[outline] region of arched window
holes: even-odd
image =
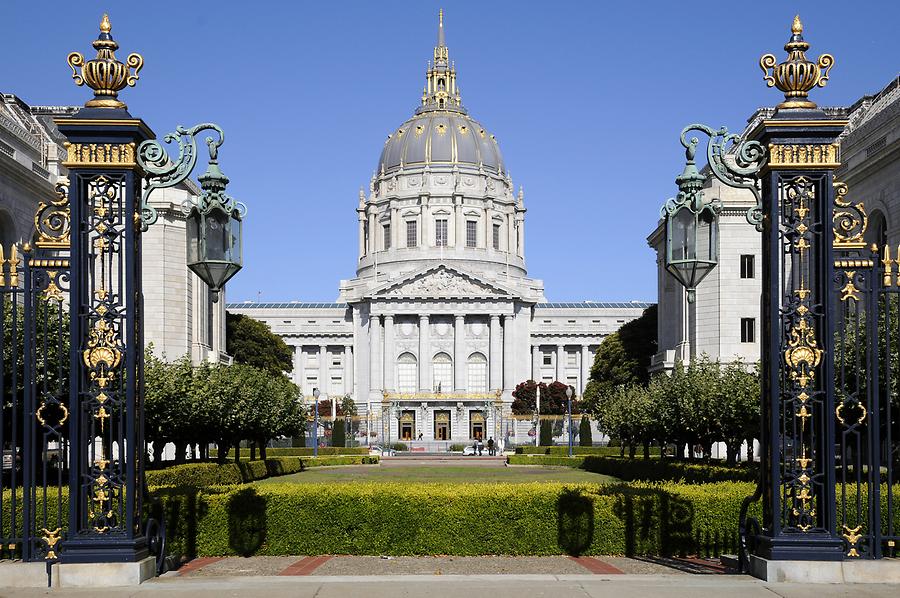
[[[397,364],[397,380],[399,393],[411,393],[417,391],[417,360],[415,356],[410,353],[403,353],[399,358]]]
[[[869,244],[874,243],[878,245],[880,251],[883,246],[887,244],[886,230],[887,226],[885,216],[881,211],[876,209],[870,214],[865,239]]]
[[[451,358],[447,353],[438,353],[433,360],[433,390],[436,392],[452,392],[453,388],[453,366]]]
[[[470,392],[487,392],[487,358],[481,353],[474,353],[468,358],[467,369],[467,390]]]

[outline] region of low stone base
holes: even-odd
[[[78,587],[98,587],[135,586],[156,576],[156,565],[154,557],[148,557],[140,561],[117,563],[65,563],[53,565],[53,587],[69,588]]]
[[[46,563],[42,562],[0,561],[0,588],[46,588],[48,583]]]
[[[843,561],[787,561],[769,560],[755,556],[750,556],[750,573],[755,577],[768,582],[809,583],[900,583],[900,559],[887,559],[873,560],[863,559]]]

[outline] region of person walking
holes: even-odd
[[[476,441],[478,456],[483,456],[483,450],[484,444],[480,438],[479,437]]]
[[[489,437],[489,439],[487,443],[489,456],[495,456],[495,443],[493,437]]]

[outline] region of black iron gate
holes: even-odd
[[[835,453],[838,532],[844,540],[846,557],[878,558],[895,555],[896,542],[900,539],[897,522],[900,505],[900,488],[896,487],[900,455],[900,290],[899,254],[892,260],[890,248],[873,246],[867,249],[835,252],[833,291],[837,293],[839,315],[835,335]],[[847,188],[837,186],[835,221],[835,249],[841,246],[841,222],[866,222],[862,207],[842,200]]]
[[[2,454],[2,475],[0,479],[0,558],[20,558],[27,561],[56,560],[67,525],[68,467],[68,402],[70,362],[68,309],[69,250],[69,211],[66,185],[58,185],[56,198],[40,204],[35,219],[34,244],[0,248],[0,432]]]

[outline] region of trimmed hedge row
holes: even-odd
[[[565,485],[552,483],[492,484],[488,493],[482,484],[453,484],[361,483],[357,484],[271,485],[213,489],[165,488],[154,491],[163,500],[170,547],[186,556],[351,554],[356,555],[471,555],[494,554],[525,555],[577,554],[703,554],[736,549],[738,513],[742,499],[754,490],[748,483],[726,483],[697,486],[670,484]]]
[[[276,447],[276,448],[266,448],[267,457],[280,456],[313,456],[313,447]],[[367,455],[369,451],[368,447],[319,447],[318,452],[319,456],[330,455]],[[240,448],[240,454],[241,458],[249,458],[251,452],[249,448]],[[210,449],[210,456],[214,458],[218,454],[216,449]],[[232,448],[228,454],[228,459],[234,459],[234,451]],[[259,449],[256,455],[260,454]]]
[[[568,446],[518,446],[515,450],[515,454],[536,455],[548,455],[567,456],[568,452]],[[573,454],[579,455],[619,456],[621,450],[619,447],[601,446],[576,446],[573,447]],[[651,447],[650,452],[651,456],[656,457],[660,456],[660,451],[659,447]]]
[[[295,473],[311,467],[345,465],[378,464],[379,456],[346,455],[345,456],[301,457],[291,456],[275,457],[264,460],[233,462],[223,464],[209,463],[184,464],[160,470],[146,471],[147,486],[172,486],[197,487],[237,485],[271,477]]]
[[[690,484],[701,484],[730,481],[739,482],[753,482],[759,477],[755,467],[729,467],[718,465],[702,464],[656,459],[633,459],[587,455],[571,457],[548,455],[510,455],[506,462],[511,465],[537,465],[566,466],[615,477],[625,481],[678,481]]]

